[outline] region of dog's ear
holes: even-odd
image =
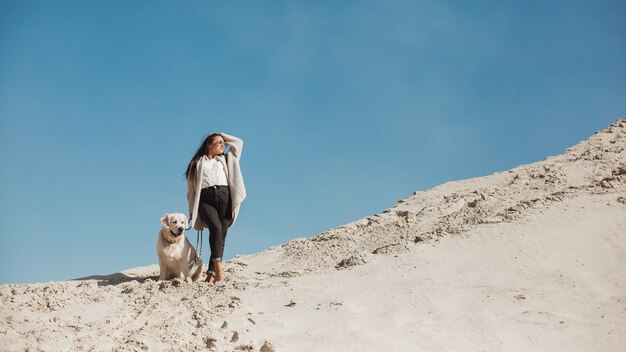
[[[186,216],[186,215],[183,214],[182,217],[184,223],[185,229],[188,225],[188,220]]]
[[[165,214],[160,220],[161,224],[167,227],[169,227],[169,215],[171,214]]]

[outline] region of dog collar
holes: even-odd
[[[161,233],[161,237],[163,241],[170,244],[174,244],[178,242],[180,239],[180,237],[175,235],[170,229],[170,233],[176,237],[177,239],[174,241],[173,242],[168,240],[164,237],[163,233]],[[183,234],[179,235],[182,236],[182,235]]]

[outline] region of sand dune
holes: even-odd
[[[217,285],[179,281],[157,282],[158,267],[153,265],[107,276],[95,276],[73,281],[0,286],[0,343],[2,350],[125,351],[153,350],[196,351],[381,351],[622,351],[626,342],[626,151],[626,119],[620,120],[558,156],[488,176],[447,183],[427,191],[418,192],[383,212],[309,238],[296,239],[254,255],[240,256],[226,262],[227,280]]]

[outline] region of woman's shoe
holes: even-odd
[[[215,280],[215,278],[213,274],[208,273],[206,278],[205,281],[205,282],[209,283],[209,284],[214,282]]]

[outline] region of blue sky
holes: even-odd
[[[481,176],[556,155],[626,114],[626,1],[188,1],[1,1],[0,6],[0,215],[0,283],[26,283],[102,275],[157,262],[154,246],[163,213],[187,211],[183,171],[205,134],[217,131],[237,135],[246,141],[241,162],[248,193],[236,225],[229,232],[225,256],[257,252],[290,239],[312,235],[381,211],[413,193],[452,180]],[[195,231],[187,234],[195,243]]]

